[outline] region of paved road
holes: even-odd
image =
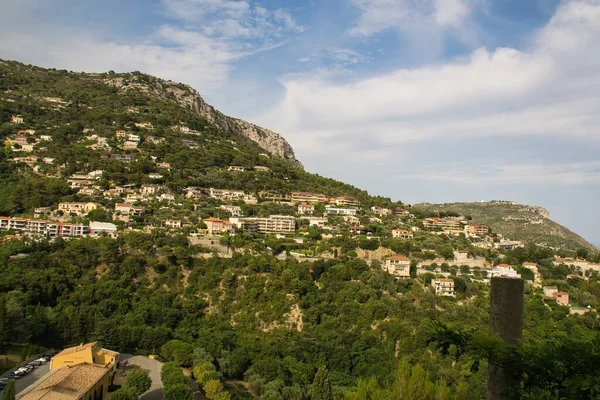
[[[28,374],[22,378],[15,381],[15,391],[17,396],[26,389],[44,378],[49,371],[49,363],[38,367]],[[0,394],[2,394],[1,390]]]
[[[152,380],[152,384],[150,390],[143,394],[140,398],[142,400],[164,400],[164,394],[160,374],[162,363],[158,361],[149,359],[148,357],[140,356],[133,356],[129,354],[121,354],[119,360],[121,362],[127,360],[130,365],[136,365],[147,371]]]

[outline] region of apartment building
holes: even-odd
[[[383,266],[384,270],[391,274],[396,278],[403,279],[410,278],[410,267],[411,261],[409,258],[402,256],[393,256],[385,259]]]
[[[329,200],[329,202],[336,205],[336,206],[343,207],[356,207],[360,206],[360,202],[356,199],[352,197],[348,196],[340,196]]]
[[[453,279],[432,279],[431,284],[434,288],[437,295],[446,296],[455,296],[455,284]]]
[[[480,235],[484,235],[489,234],[490,230],[491,229],[487,226],[483,225],[467,225],[465,228],[468,233],[473,234]]]
[[[59,222],[33,219],[6,217],[0,217],[0,229],[7,230],[12,230],[24,233],[36,235],[44,235],[50,237],[54,237],[58,236],[63,237],[78,237],[87,236],[90,232],[89,226],[79,224],[63,223]]]
[[[307,192],[291,192],[291,201],[295,203],[323,203],[327,202],[327,197],[323,194],[318,194]]]
[[[72,215],[77,216],[81,216],[86,214],[93,210],[97,209],[101,206],[99,204],[91,202],[63,202],[58,204],[58,211],[62,212],[66,216]]]
[[[263,233],[264,234],[287,234],[295,232],[295,218],[291,216],[281,215],[272,215],[266,218],[231,218],[230,220],[234,225],[247,231]]]
[[[353,208],[342,208],[330,206],[325,206],[326,214],[331,215],[342,215],[353,216],[357,214],[357,210]]]
[[[413,238],[414,235],[412,231],[405,229],[395,229],[393,230],[392,231],[392,237],[395,238],[408,239]]]
[[[203,220],[203,221],[207,227],[208,234],[212,235],[217,234],[224,232],[233,232],[233,227],[231,222],[217,218],[208,218]]]
[[[301,203],[297,205],[298,213],[302,215],[314,212],[314,207],[312,204],[306,203]]]

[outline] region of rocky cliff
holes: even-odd
[[[237,118],[228,117],[207,103],[199,95],[194,100],[193,107],[200,115],[229,133],[245,137],[254,142],[268,153],[273,156],[281,158],[292,163],[300,168],[303,168],[302,164],[295,158],[294,152],[291,146],[282,136],[275,132]]]
[[[296,159],[293,148],[281,135],[275,132],[237,118],[230,117],[225,115],[204,101],[198,92],[190,86],[172,81],[167,81],[145,74],[135,73],[134,77],[126,78],[122,76],[107,78],[105,82],[124,91],[133,90],[139,90],[147,93],[151,93],[165,100],[175,100],[184,107],[193,109],[204,118],[229,133],[247,138],[256,144],[271,156],[283,159],[298,167],[303,169],[302,164]]]

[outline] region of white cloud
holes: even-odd
[[[210,37],[217,37],[239,39],[257,39],[280,38],[285,33],[296,33],[303,32],[303,27],[297,24],[289,11],[281,8],[272,11],[246,1],[228,0],[162,0],[169,14],[185,22],[191,27],[197,27]]]
[[[597,73],[600,61],[600,3],[592,1],[565,4],[555,16],[538,34],[531,49],[524,51],[509,48],[479,49],[467,57],[435,65],[411,69],[402,69],[380,76],[343,83],[328,80],[319,75],[312,77],[308,74],[284,80],[285,97],[274,113],[278,118],[273,121],[283,132],[306,131],[314,128],[336,130],[351,140],[365,131],[387,143],[442,135],[473,136],[512,134],[563,135],[569,126],[568,134],[596,140],[600,122],[598,114],[592,111],[600,108],[600,77]]]
[[[436,0],[434,5],[435,9],[434,16],[436,23],[441,26],[450,26],[457,27],[460,23],[466,19],[470,12],[469,6],[467,5],[465,0]]]
[[[52,18],[40,19],[36,15],[50,12],[50,5],[41,0],[8,1],[0,3],[0,57],[44,66],[93,72],[139,70],[150,74],[191,84],[203,94],[209,94],[219,89],[228,78],[234,61],[247,56],[272,49],[285,44],[284,34],[301,30],[286,10],[269,11],[245,1],[227,0],[162,0],[169,14],[177,22],[159,26],[147,35],[140,38],[108,39],[106,34],[95,34],[90,30],[83,31],[63,25],[56,24]]]
[[[448,27],[458,28],[463,21],[470,15],[470,9],[466,0],[352,0],[352,2],[361,12],[358,22],[349,32],[355,35],[367,36],[385,31],[389,29],[408,30],[418,29],[423,30],[429,30]]]
[[[512,164],[505,165],[501,164],[485,167],[475,170],[467,166],[459,168],[449,169],[445,166],[437,168],[435,166],[419,171],[397,174],[393,178],[411,178],[458,183],[473,186],[483,186],[526,183],[535,184],[543,184],[571,186],[593,184],[600,182],[600,161],[576,163]]]

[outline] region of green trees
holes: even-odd
[[[193,397],[193,393],[189,385],[190,384],[175,384],[165,388],[164,390],[165,400],[191,400]]]
[[[162,345],[160,353],[163,358],[168,361],[174,361],[178,365],[184,367],[188,367],[192,366],[193,358],[194,346],[188,343],[184,342],[180,340],[172,340]]]
[[[215,366],[210,362],[205,362],[195,366],[193,370],[194,377],[199,385],[202,387],[207,399],[212,400],[227,400],[230,398],[230,394],[224,390],[223,386],[220,379],[220,376],[216,370]]]
[[[163,385],[166,400],[191,400],[193,394],[190,385],[189,379],[183,375],[180,367],[174,362],[166,362],[161,369],[161,378]]]
[[[138,397],[150,389],[152,383],[151,379],[146,372],[139,368],[136,368],[128,374],[125,386],[132,388],[135,392]]]
[[[14,380],[9,380],[4,389],[3,388],[2,400],[15,400],[15,387]]]
[[[331,384],[328,371],[325,367],[320,367],[317,372],[314,378],[313,383],[311,400],[333,400],[333,397]]]

